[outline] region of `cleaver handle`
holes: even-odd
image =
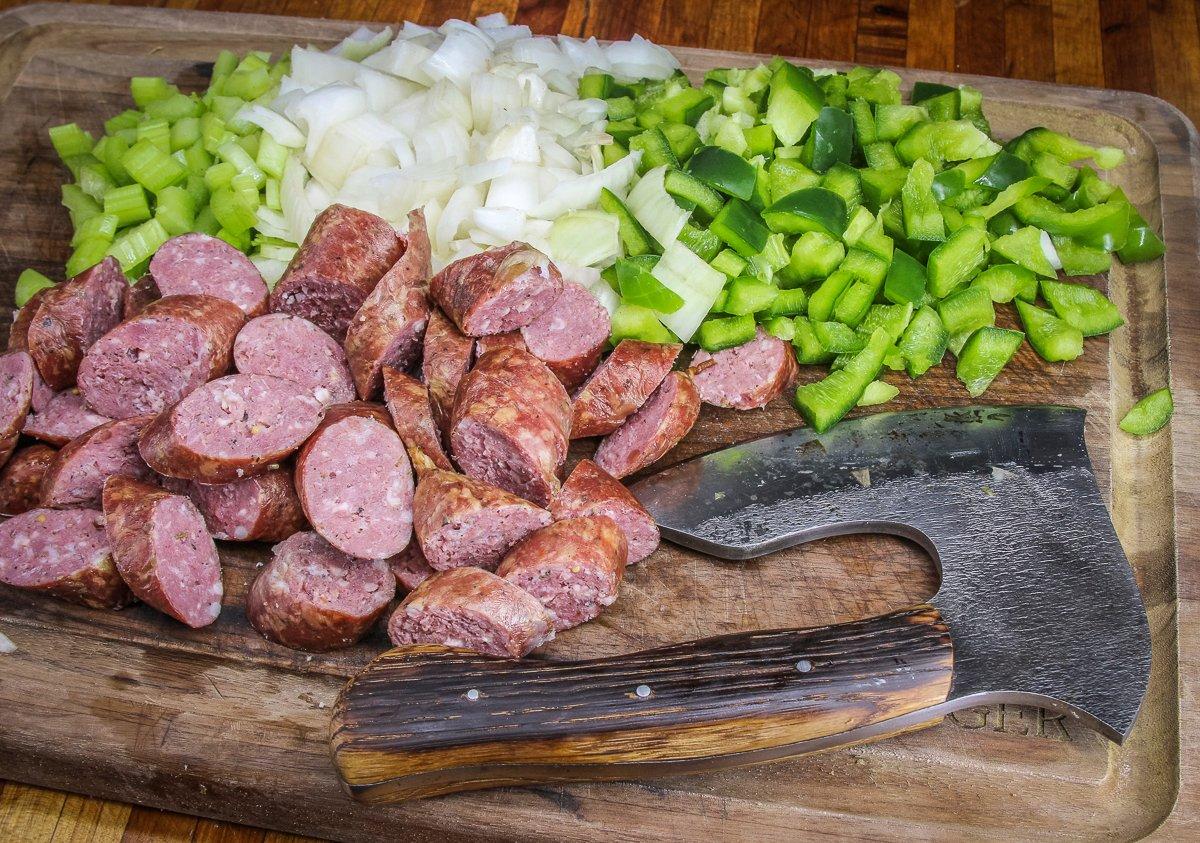
[[[578,662],[500,659],[438,646],[409,646],[386,651],[346,685],[335,704],[331,727],[332,758],[348,794],[364,802],[387,802],[504,785],[638,778],[742,766],[866,741],[931,725],[942,719],[933,709],[947,700],[954,669],[950,633],[934,606],[923,605],[865,620],[825,627],[731,634],[637,653]]]

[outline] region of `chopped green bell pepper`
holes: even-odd
[[[617,217],[619,225],[619,237],[626,255],[631,256],[647,254],[662,251],[660,246],[628,209],[622,200],[606,188],[601,188],[599,203],[602,210]]]
[[[698,149],[688,162],[686,169],[689,174],[710,187],[723,193],[744,200],[749,200],[753,194],[756,176],[756,172],[754,166],[738,155],[716,146],[709,146]]]
[[[821,344],[809,319],[798,315],[793,321],[794,335],[792,341],[793,345],[796,350],[798,362],[809,365],[825,363],[832,359],[832,355]]]
[[[991,298],[986,289],[975,287],[968,287],[942,300],[937,306],[938,313],[948,334],[952,336],[970,332],[985,326],[994,325],[996,316]]]
[[[683,299],[676,293],[664,285],[650,273],[659,260],[658,255],[641,255],[620,260],[614,265],[619,291],[625,303],[645,307],[663,313],[672,313],[678,310],[684,303]]]
[[[1069,276],[1092,275],[1106,272],[1111,268],[1112,260],[1111,253],[1103,249],[1085,245],[1072,238],[1052,234],[1051,239],[1059,258],[1064,273]]]
[[[837,300],[855,280],[854,276],[850,273],[840,269],[827,277],[810,295],[808,307],[808,316],[815,321],[824,321],[830,318]]]
[[[1002,303],[1010,302],[1015,298],[1031,302],[1036,298],[1038,287],[1037,277],[1031,269],[1012,263],[995,264],[985,269],[971,281],[971,286],[981,288],[987,291],[993,302]]]
[[[1056,271],[1049,261],[1042,247],[1042,231],[1031,226],[1026,226],[1010,234],[997,238],[991,245],[993,255],[997,255],[1047,278],[1057,278]]]
[[[1094,336],[1107,333],[1125,323],[1116,307],[1103,293],[1091,287],[1077,283],[1041,280],[1041,295],[1051,306],[1058,317],[1081,331],[1084,336]]]
[[[868,385],[856,406],[860,407],[875,406],[889,402],[899,395],[899,389],[885,381],[875,380]]]
[[[1022,332],[988,326],[980,328],[970,335],[958,356],[956,374],[966,387],[970,396],[974,398],[983,394],[1019,349],[1024,339]]]
[[[697,332],[697,342],[702,349],[711,353],[741,345],[753,339],[756,333],[756,325],[752,315],[708,319],[701,323]]]
[[[813,328],[824,349],[831,354],[854,354],[866,346],[867,338],[855,331],[851,327],[836,321],[813,322]]]
[[[1133,435],[1142,436],[1151,434],[1163,428],[1170,420],[1173,413],[1173,397],[1170,388],[1162,388],[1142,398],[1128,411],[1119,424],[1122,430]]]
[[[817,173],[824,173],[837,163],[849,164],[853,152],[854,126],[850,115],[842,109],[827,106],[822,108],[809,133],[801,160]]]
[[[801,283],[820,278],[826,278],[834,272],[845,256],[845,247],[839,239],[818,231],[809,231],[800,236],[793,245],[788,269],[790,274],[797,282]]]
[[[906,369],[910,377],[915,378],[925,373],[929,368],[940,363],[946,351],[949,337],[938,314],[931,307],[923,306],[917,310],[898,342],[898,349],[904,358]]]
[[[909,240],[928,241],[940,241],[945,239],[945,227],[942,215],[932,191],[934,172],[934,166],[924,159],[918,158],[911,168],[901,192],[905,235]]]
[[[739,316],[752,314],[768,309],[779,295],[781,290],[769,283],[752,277],[737,277],[730,282],[728,288],[728,296],[723,308],[724,312]]]
[[[808,424],[819,433],[828,430],[849,412],[862,397],[869,384],[875,380],[883,366],[883,361],[891,346],[891,340],[885,331],[877,330],[862,349],[841,368],[818,382],[803,385],[796,390],[795,401],[797,408]]]
[[[740,255],[749,258],[759,253],[765,248],[770,230],[763,224],[762,217],[743,201],[732,197],[711,222],[711,231]]]
[[[1081,331],[1053,314],[1030,303],[1018,299],[1015,303],[1016,308],[1030,344],[1043,359],[1050,362],[1060,362],[1074,360],[1083,353],[1083,335]]]
[[[770,125],[783,145],[790,146],[799,142],[816,119],[825,103],[825,94],[807,69],[801,69],[785,61],[778,64],[771,77],[764,122]]]
[[[895,250],[885,280],[883,291],[884,298],[897,305],[908,304],[919,305],[925,298],[927,279],[925,267],[918,261],[902,250]]]
[[[989,250],[989,241],[986,233],[974,227],[964,226],[956,231],[930,253],[927,264],[928,291],[935,298],[943,298],[970,281],[986,263]]]
[[[772,231],[793,234],[809,232],[819,232],[839,239],[847,228],[847,205],[840,195],[824,188],[815,187],[794,191],[764,210],[763,219]]]
[[[614,346],[623,339],[632,339],[657,343],[671,343],[676,341],[672,333],[659,321],[655,311],[638,305],[623,303],[613,313],[611,321],[611,336],[610,341]]]
[[[1048,152],[1067,162],[1092,159],[1100,169],[1109,170],[1124,162],[1125,155],[1122,150],[1112,147],[1091,147],[1065,135],[1040,127],[1028,130],[1008,144],[1010,151],[1022,157],[1031,157],[1035,153]]]
[[[1124,246],[1128,234],[1131,208],[1127,202],[1110,202],[1084,209],[1066,211],[1044,197],[1034,195],[1021,199],[1013,205],[1013,212],[1022,223],[1034,226],[1050,234],[1071,237],[1084,244],[1112,251]]]

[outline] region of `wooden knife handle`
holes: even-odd
[[[931,725],[941,718],[927,710],[946,701],[954,668],[950,634],[934,606],[922,606],[848,624],[798,630],[753,632],[717,637],[633,654],[581,662],[498,659],[444,647],[418,646],[394,649],[377,658],[344,688],[334,708],[331,731],[332,758],[349,794],[365,802],[385,802],[502,785],[647,777],[745,765],[856,743]]]

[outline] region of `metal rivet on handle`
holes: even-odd
[[[648,685],[642,684],[635,689],[635,693],[637,697],[645,699],[651,696],[652,690]]]
[[[468,690],[466,694],[466,698],[470,701],[477,701],[480,696],[480,692],[476,689],[473,688]]]
[[[797,660],[796,666],[797,670],[802,673],[809,673],[813,668],[812,663],[806,659]]]

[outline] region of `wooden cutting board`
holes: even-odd
[[[0,590],[0,627],[19,647],[0,659],[0,777],[190,813],[338,839],[612,838],[781,840],[832,835],[851,838],[1140,837],[1160,824],[1175,804],[1182,747],[1195,747],[1196,715],[1189,711],[1181,730],[1178,641],[1197,643],[1193,604],[1176,600],[1196,583],[1197,383],[1198,346],[1196,132],[1183,115],[1161,100],[1137,94],[903,70],[905,80],[968,81],[985,91],[987,114],[1003,137],[1040,124],[1129,150],[1129,161],[1113,176],[1154,225],[1165,217],[1166,262],[1114,269],[1106,285],[1129,323],[1109,338],[1089,340],[1083,358],[1067,366],[1044,364],[1026,346],[986,396],[992,403],[1060,402],[1088,408],[1087,440],[1126,551],[1135,566],[1150,615],[1155,652],[1151,690],[1131,739],[1120,749],[1062,717],[1037,709],[1004,706],[960,712],[933,729],[880,743],[751,769],[646,782],[498,790],[368,809],[341,793],[327,753],[328,711],[343,681],[387,645],[382,632],[350,651],[309,656],[271,645],[249,629],[242,607],[246,587],[267,555],[265,546],[223,546],[227,605],[215,626],[193,632],[142,606],[108,614]],[[95,131],[103,119],[127,106],[127,77],[155,73],[198,88],[219,48],[281,50],[296,42],[332,43],[354,27],[347,22],[145,9],[31,6],[0,14],[0,183],[6,190],[0,210],[0,300],[9,300],[16,273],[30,265],[56,276],[67,253],[68,221],[57,200],[63,173],[46,139],[45,128],[72,119]],[[562,635],[540,657],[557,659],[625,652],[719,633],[850,620],[909,604],[936,591],[936,572],[921,550],[896,538],[848,536],[733,565],[666,545],[629,574],[618,604],[595,622]],[[698,426],[661,465],[799,424],[786,401],[744,414],[706,409]],[[1170,372],[1178,407],[1171,432],[1138,441],[1122,435],[1115,424],[1137,395],[1165,384]],[[894,409],[967,404],[967,395],[946,367],[916,382],[889,374],[902,391]],[[748,55],[677,49],[688,71],[755,61]],[[1167,828],[1194,833],[1191,809]],[[1182,679],[1196,675],[1194,646]]]

